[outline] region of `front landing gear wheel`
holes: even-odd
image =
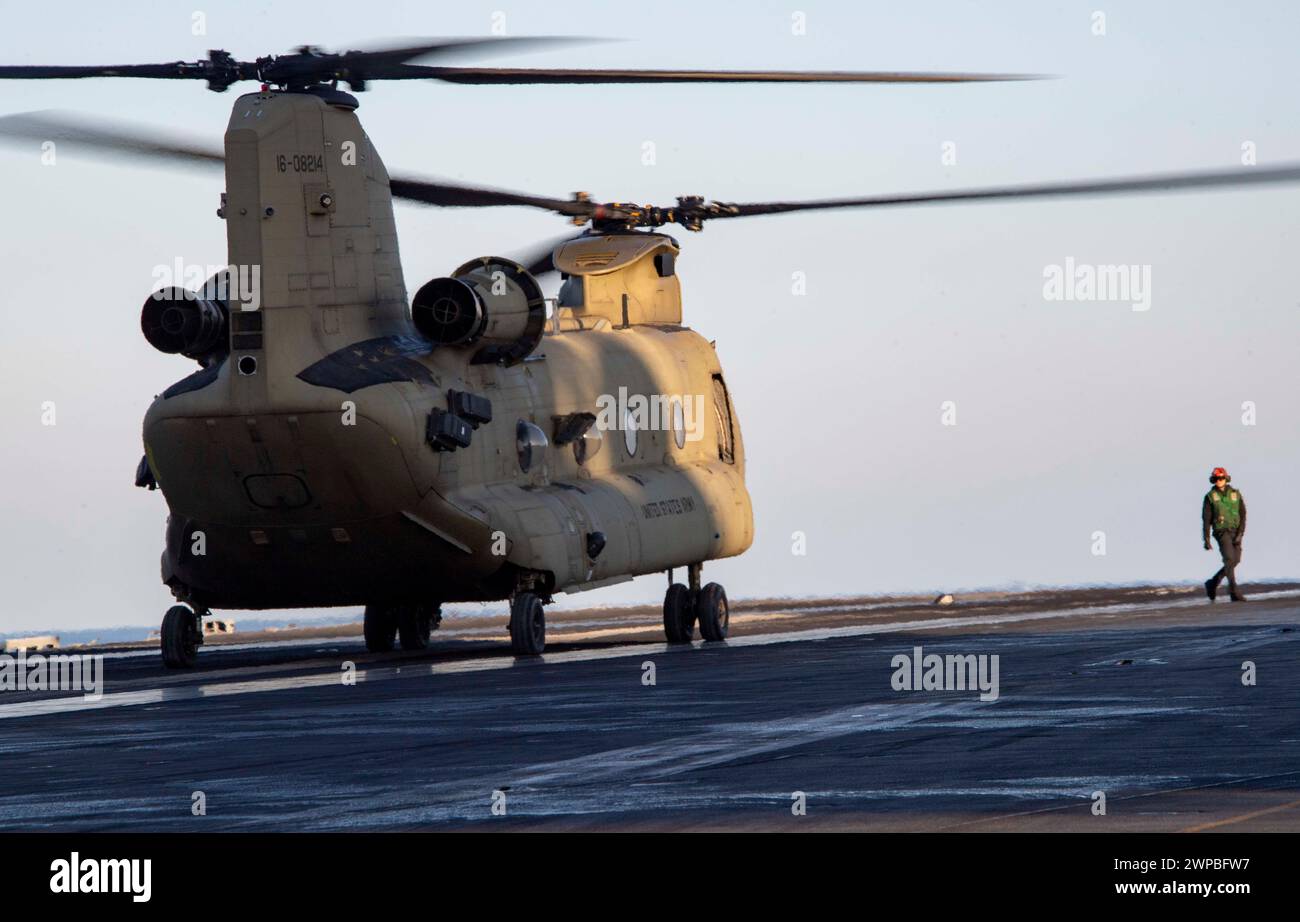
[[[674,644],[689,643],[693,640],[695,615],[689,588],[679,582],[670,585],[665,596],[663,611],[664,628],[668,642]]]
[[[725,592],[721,584],[711,583],[702,588],[696,600],[695,613],[700,626],[701,635],[707,641],[721,641],[726,639],[729,627],[729,608]]]
[[[436,608],[428,605],[416,605],[414,606],[405,606],[398,610],[396,622],[402,650],[422,650],[428,647],[435,616]],[[440,622],[440,611],[437,616]]]
[[[512,603],[509,627],[513,652],[519,655],[541,655],[545,647],[545,622],[543,605],[539,597],[530,592],[523,592],[516,595]]]
[[[164,664],[167,668],[192,668],[196,663],[197,649],[201,639],[201,630],[198,623],[198,615],[188,607],[183,605],[177,605],[170,608],[165,614],[161,628],[161,651]]]
[[[369,605],[365,607],[363,631],[367,650],[371,652],[388,652],[393,649],[398,629],[397,610],[392,607],[380,605]]]

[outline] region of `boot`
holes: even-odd
[[[1211,602],[1215,601],[1217,593],[1217,582],[1212,578],[1205,581],[1204,586],[1207,596]]]

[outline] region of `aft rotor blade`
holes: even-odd
[[[177,62],[162,64],[108,65],[75,65],[71,66],[41,65],[0,66],[0,79],[67,79],[105,77],[121,77],[167,79],[206,79],[207,74],[190,62]]]
[[[437,57],[465,50],[495,52],[522,51],[604,40],[568,36],[494,37],[435,39],[414,45],[406,44],[395,47],[347,51],[339,54],[321,53],[283,55],[268,62],[259,62],[259,77],[274,83],[291,83],[295,80],[325,80],[336,78],[355,84],[370,80],[412,79],[411,70],[420,66],[406,63],[413,59]]]
[[[463,84],[576,84],[696,83],[855,83],[910,84],[996,82],[1047,79],[1047,75],[915,72],[791,71],[759,70],[746,71],[523,68],[447,67],[407,65],[402,76],[407,79],[422,77]]]
[[[432,39],[412,45],[409,39],[399,45],[375,47],[344,52],[339,56],[349,62],[407,61],[420,57],[427,57],[467,50],[511,52],[551,48],[566,45],[611,41],[605,38],[577,36],[490,36]]]
[[[167,136],[151,129],[47,110],[0,117],[0,142],[6,143],[55,141],[69,144],[72,148],[123,155],[130,158],[202,165],[222,165],[224,156],[221,150],[201,142]]]
[[[568,36],[493,36],[483,37],[428,39],[413,45],[409,39],[399,45],[334,53],[311,47],[304,47],[286,54],[260,57],[253,61],[240,61],[224,50],[211,50],[207,59],[190,62],[180,61],[158,64],[104,65],[0,65],[0,79],[67,79],[104,77],[166,79],[199,79],[208,81],[210,89],[222,91],[237,82],[255,80],[286,86],[308,85],[342,79],[362,88],[365,81],[381,79],[409,79],[405,62],[413,59],[435,57],[461,51],[518,51],[603,40]]]

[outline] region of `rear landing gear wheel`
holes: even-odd
[[[518,655],[541,655],[545,647],[545,622],[543,605],[540,598],[531,592],[523,592],[516,595],[512,603],[509,627],[513,651]]]
[[[663,608],[664,629],[668,642],[674,644],[689,643],[693,640],[695,615],[689,588],[681,583],[671,584],[666,593]]]
[[[398,610],[396,622],[402,650],[422,650],[427,648],[433,626],[436,607],[427,605],[417,605],[415,606],[404,606]],[[437,618],[440,622],[440,611]]]
[[[170,608],[165,614],[161,628],[161,651],[164,664],[167,668],[193,668],[196,662],[198,646],[201,640],[201,629],[199,625],[199,616],[186,605],[177,605]]]
[[[701,635],[707,641],[721,641],[727,638],[729,626],[729,608],[724,588],[719,583],[709,583],[701,589],[695,603],[695,613],[700,626]]]
[[[389,606],[377,605],[369,605],[365,607],[363,631],[367,650],[371,652],[388,652],[393,649],[398,629],[397,609]]]

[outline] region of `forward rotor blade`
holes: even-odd
[[[544,276],[558,271],[553,262],[553,253],[561,246],[576,239],[581,239],[585,234],[576,235],[570,234],[539,243],[513,258],[530,273],[535,276]]]
[[[1098,180],[992,187],[982,189],[945,191],[796,202],[737,203],[717,203],[719,212],[703,215],[707,219],[750,216],[804,211],[984,200],[1057,197],[1171,191],[1191,189],[1231,188],[1300,182],[1300,163],[1270,167],[1250,167],[1232,170],[1182,173]]]
[[[390,177],[391,191],[395,198],[441,207],[471,207],[520,206],[537,208],[568,216],[588,216],[596,212],[596,207],[593,203],[537,196],[486,187],[476,187],[442,181],[396,177]]]
[[[518,206],[535,208],[574,218],[644,227],[676,222],[696,230],[702,222],[716,219],[811,211],[940,203],[1179,191],[1192,189],[1239,188],[1300,182],[1300,163],[1274,166],[1078,181],[789,202],[726,203],[685,200],[670,208],[605,204],[575,199],[562,199],[433,179],[393,176],[390,188],[395,199],[442,207]],[[176,164],[220,165],[224,160],[221,151],[194,141],[166,137],[154,131],[46,111],[0,117],[0,142],[56,140],[89,150]]]
[[[459,84],[620,84],[653,83],[861,83],[906,84],[990,82],[1048,79],[1048,75],[1024,74],[934,73],[921,72],[777,71],[639,70],[607,69],[567,69],[450,67],[407,65],[402,78],[424,77]]]
[[[70,145],[72,149],[176,165],[222,166],[224,162],[223,151],[196,141],[167,137],[145,127],[51,111],[41,111],[0,117],[0,143],[40,142],[51,140]],[[568,216],[585,216],[594,212],[595,206],[589,203],[545,197],[437,180],[396,176],[391,178],[391,191],[395,198],[416,203],[447,207],[527,206],[555,212]]]

